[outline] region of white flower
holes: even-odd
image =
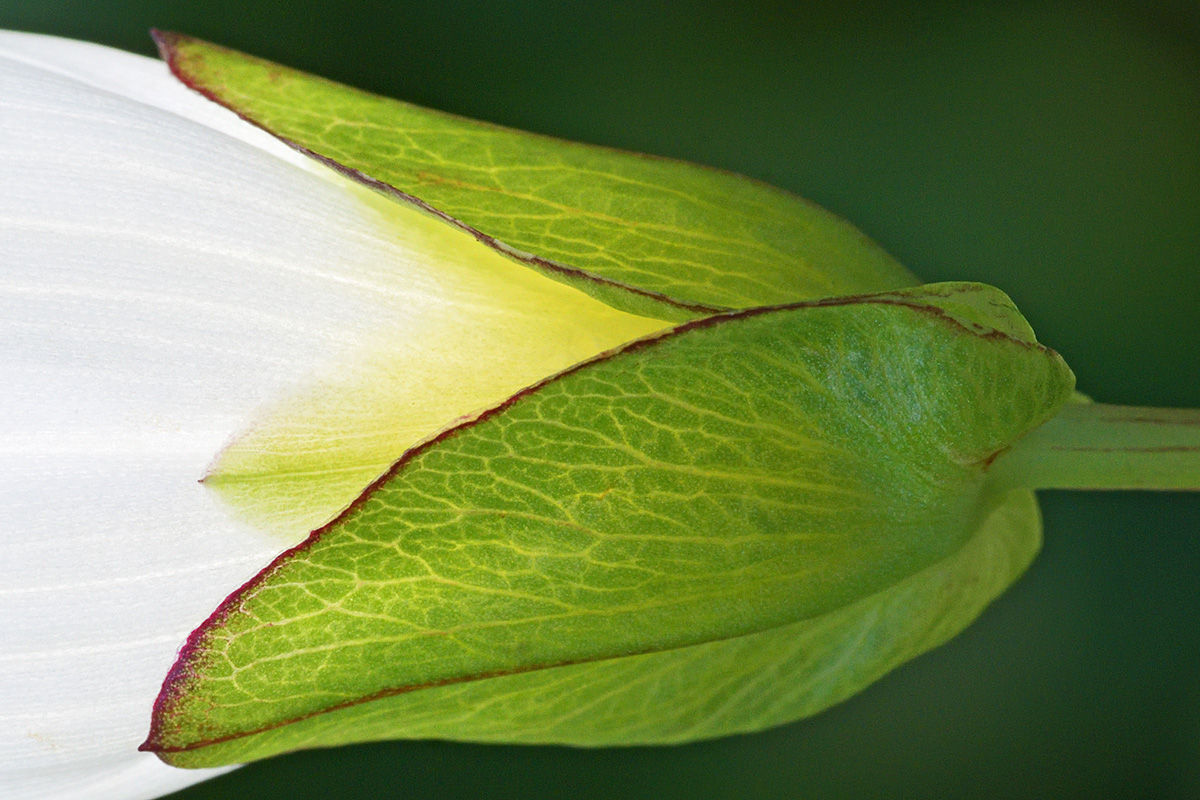
[[[179,85],[157,61],[76,42],[8,32],[0,35],[0,594],[0,794],[5,798],[143,798],[164,794],[214,773],[172,769],[135,749],[147,732],[152,703],[180,644],[226,595],[347,502],[407,447],[451,422],[580,359],[664,325],[615,311],[499,255],[448,225],[359,188]],[[199,482],[215,463],[225,477],[224,492]]]

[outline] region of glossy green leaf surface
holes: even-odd
[[[1027,494],[997,498],[987,487],[987,467],[997,452],[1051,416],[1070,396],[1074,380],[1061,359],[1023,335],[1007,297],[986,287],[959,285],[745,312],[697,321],[567,371],[405,455],[357,504],[233,595],[191,638],[163,688],[147,748],[180,765],[197,766],[261,757],[293,747],[408,735],[585,743],[626,742],[640,723],[644,741],[677,740],[761,727],[818,710],[957,631],[1018,574],[1036,548],[1038,524]],[[675,687],[682,717],[635,721],[642,712],[596,694],[574,722],[561,719],[574,691],[637,681]],[[687,721],[686,704],[709,696],[714,704],[741,681],[762,682],[763,701]],[[524,693],[546,691],[546,702],[515,702]],[[777,673],[788,681],[784,689],[765,688]],[[479,713],[491,727],[463,723]]]
[[[621,309],[651,317],[682,320],[722,310],[890,290],[913,285],[917,279],[846,221],[783,191],[743,177],[685,163],[557,140],[465,119],[373,95],[187,37],[161,33],[156,36],[164,56],[179,79],[310,155],[402,201],[413,203],[465,229],[502,252]]]

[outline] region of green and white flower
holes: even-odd
[[[597,746],[680,742],[762,729],[817,713],[956,634],[1023,573],[1041,543],[1035,488],[1197,488],[1200,484],[1200,413],[1102,406],[1073,395],[1074,376],[999,290],[971,282],[924,285],[847,223],[782,191],[715,170],[537,137],[390,101],[182,36],[158,34],[166,64],[74,41],[0,33],[0,492],[0,794],[7,798],[151,798],[230,766],[301,748],[405,737]]]
[[[6,32],[0,36],[0,372],[2,379],[0,502],[6,512],[0,547],[0,663],[5,697],[0,716],[0,786],[5,797],[151,797],[205,776],[164,767],[152,754],[138,753],[160,685],[185,637],[232,591],[350,501],[408,447],[459,417],[500,401],[525,385],[666,323],[615,311],[575,290],[542,278],[429,216],[383,199],[296,152],[177,82],[161,62],[89,44]],[[247,461],[266,452],[304,472],[306,458],[320,461],[310,472],[277,481],[255,520],[235,510],[201,482],[223,450]]]

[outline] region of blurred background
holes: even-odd
[[[178,30],[384,94],[515,127],[725,167],[793,190],[847,217],[927,280],[971,279],[994,284],[1012,295],[1044,342],[1064,354],[1085,393],[1113,403],[1200,406],[1200,4],[1193,2],[987,3],[917,2],[729,2],[405,0],[190,0],[0,0],[0,27],[67,35],[152,55],[148,26]],[[1198,798],[1200,783],[1200,494],[1043,493],[1047,545],[1026,577],[958,639],[892,674],[858,697],[817,717],[766,733],[672,748],[593,751],[402,742],[301,754],[260,763],[174,796],[172,800],[548,798]]]

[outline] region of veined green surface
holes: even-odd
[[[816,635],[836,651],[839,635],[871,628],[870,616],[903,608],[913,590],[910,625],[890,628],[903,642],[876,649],[845,646],[844,680],[833,694],[842,697],[961,627],[1029,560],[1037,528],[1027,494],[1012,495],[1004,507],[986,488],[987,467],[995,453],[1051,416],[1070,396],[1074,379],[1059,357],[1021,335],[1007,298],[985,286],[961,285],[747,312],[700,321],[565,373],[409,454],[354,507],[235,594],[194,634],[163,689],[146,747],[189,767],[264,756],[292,747],[360,740],[359,718],[376,713],[365,701],[462,682],[483,685],[507,675],[682,649],[758,635],[824,616],[832,628]],[[748,729],[784,720],[771,710],[741,716],[730,728]],[[293,737],[279,727],[352,705],[326,723],[309,722]],[[371,736],[410,736],[401,718],[389,734],[375,717]],[[989,568],[965,553],[974,548],[1005,556]],[[939,595],[939,563],[958,593]],[[449,721],[438,735],[477,738]],[[819,684],[821,658],[813,656],[807,680]],[[819,701],[802,701],[792,711],[816,710]],[[259,735],[259,742],[205,748]],[[450,720],[463,716],[461,707],[447,705]],[[602,717],[591,735],[603,740]]]
[[[408,692],[338,709],[247,737],[168,755],[171,764],[186,767],[253,761],[286,751],[340,744],[399,738],[431,738],[503,743],[564,743],[582,746],[617,746],[676,743],[758,730],[811,715],[849,697],[899,665],[954,636],[1021,575],[1041,546],[1041,520],[1033,492],[1018,492],[1001,503],[960,551],[888,589],[831,613],[756,634],[667,651],[598,661]]]
[[[499,250],[628,312],[679,321],[715,311],[895,289],[918,283],[910,273],[847,222],[795,196],[743,177],[694,165],[553,139],[469,120],[366,93],[178,34],[157,34],[161,50],[179,79],[286,141],[354,177],[462,225]]]

